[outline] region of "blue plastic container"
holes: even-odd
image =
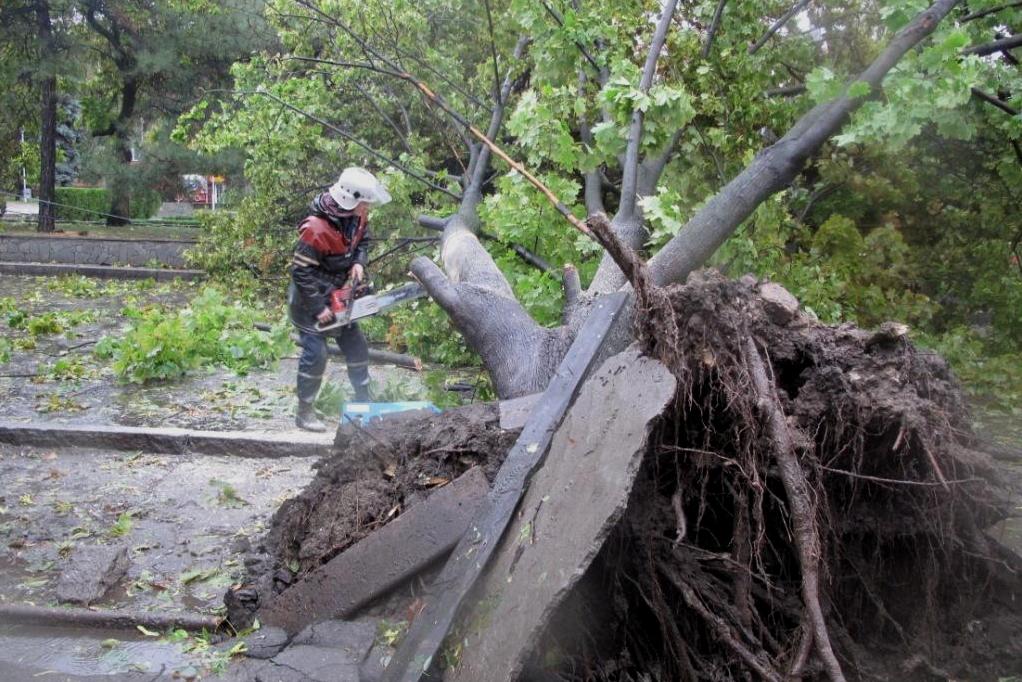
[[[438,414],[442,411],[432,403],[427,401],[405,401],[401,402],[358,402],[346,403],[343,407],[341,413],[341,423],[354,422],[364,426],[384,419],[387,415],[414,410],[428,410]]]

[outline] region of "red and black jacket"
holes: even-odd
[[[307,315],[314,316],[329,305],[329,293],[345,284],[353,265],[360,264],[365,267],[368,261],[369,238],[366,217],[355,213],[335,214],[316,213],[305,218],[299,225],[299,237],[294,252],[292,264],[292,280],[295,287],[296,301]]]

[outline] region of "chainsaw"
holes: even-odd
[[[317,332],[324,332],[348,325],[355,321],[378,313],[399,304],[426,296],[426,291],[417,283],[412,283],[378,294],[373,294],[370,286],[355,282],[349,278],[343,286],[333,291],[330,296],[330,308],[334,317],[326,323],[316,323],[315,328]]]

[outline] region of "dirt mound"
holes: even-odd
[[[663,361],[680,380],[674,414],[653,440],[625,517],[589,574],[590,603],[614,605],[581,610],[594,619],[567,645],[572,679],[640,679],[640,673],[654,673],[654,679],[843,679],[855,671],[861,677],[994,679],[1022,669],[1021,621],[1013,605],[1020,592],[1017,558],[982,532],[1011,512],[1010,494],[992,459],[976,448],[958,386],[941,358],[911,346],[901,325],[888,324],[871,333],[849,325],[828,328],[799,313],[794,299],[776,285],[731,281],[713,272],[695,274],[685,286],[638,291],[638,334],[649,354]],[[552,631],[550,640],[565,650],[565,640]]]
[[[236,628],[249,624],[256,609],[273,593],[279,592],[309,571],[316,568],[417,503],[428,490],[454,479],[473,466],[480,466],[490,482],[518,433],[501,430],[496,404],[476,404],[438,414],[419,412],[397,415],[369,427],[344,426],[337,434],[332,455],[315,465],[316,477],[297,497],[285,501],[273,517],[268,534],[247,561],[248,583],[240,589],[227,592],[228,618]]]

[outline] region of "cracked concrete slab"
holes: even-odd
[[[508,529],[484,578],[478,601],[461,622],[471,624],[465,631],[460,665],[444,678],[467,682],[516,680],[552,614],[585,573],[625,508],[654,423],[673,397],[677,381],[663,365],[631,349],[607,360],[586,384],[556,434],[545,462],[535,475],[516,515],[516,522]]]

